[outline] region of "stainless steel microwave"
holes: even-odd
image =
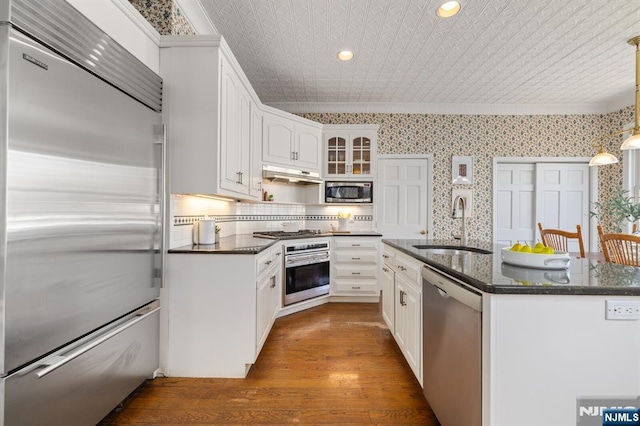
[[[372,182],[336,182],[330,181],[325,183],[325,203],[373,203],[373,186]]]

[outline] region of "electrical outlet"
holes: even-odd
[[[606,306],[605,319],[612,320],[636,320],[640,319],[640,301],[630,300],[606,300]]]

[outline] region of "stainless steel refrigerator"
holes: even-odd
[[[0,384],[0,425],[94,425],[158,368],[159,296],[162,265],[162,182],[161,79],[63,0],[3,0],[0,5],[0,369],[2,376]]]

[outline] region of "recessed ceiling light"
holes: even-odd
[[[450,1],[441,5],[437,10],[437,15],[442,18],[446,18],[451,17],[455,15],[460,11],[461,7],[460,3],[457,1]]]
[[[354,54],[353,52],[348,50],[344,50],[344,51],[339,52],[337,56],[338,58],[339,59],[343,61],[348,61],[354,58]]]

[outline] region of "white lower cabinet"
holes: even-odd
[[[395,252],[386,245],[383,245],[383,250],[382,283],[382,313],[383,319],[392,333],[395,333],[395,260]]]
[[[421,294],[415,287],[415,283],[410,283],[402,276],[396,273],[395,280],[395,331],[394,336],[408,363],[418,380],[422,381],[421,369],[422,353],[422,346],[421,341],[422,337]]]
[[[393,335],[407,362],[418,380],[422,385],[422,290],[421,271],[422,263],[384,244],[383,251],[382,284],[383,288],[382,297],[382,312],[383,318]]]
[[[257,259],[259,271],[261,264],[265,266],[264,271],[260,276],[256,282],[257,288],[257,313],[256,354],[259,354],[268,336],[280,307],[281,294],[282,270],[281,261],[282,251],[271,251],[267,254]]]
[[[162,367],[168,377],[244,378],[257,358],[266,340],[280,308],[282,272],[282,244],[276,244],[257,255],[245,254],[209,254],[191,253],[187,254],[173,253],[167,256],[167,276],[162,303],[168,306],[167,339],[166,356]]]
[[[379,255],[380,237],[344,236],[334,236],[331,256],[332,268],[331,280],[332,284],[332,295],[343,296],[378,296],[379,292],[378,280],[379,272]]]

